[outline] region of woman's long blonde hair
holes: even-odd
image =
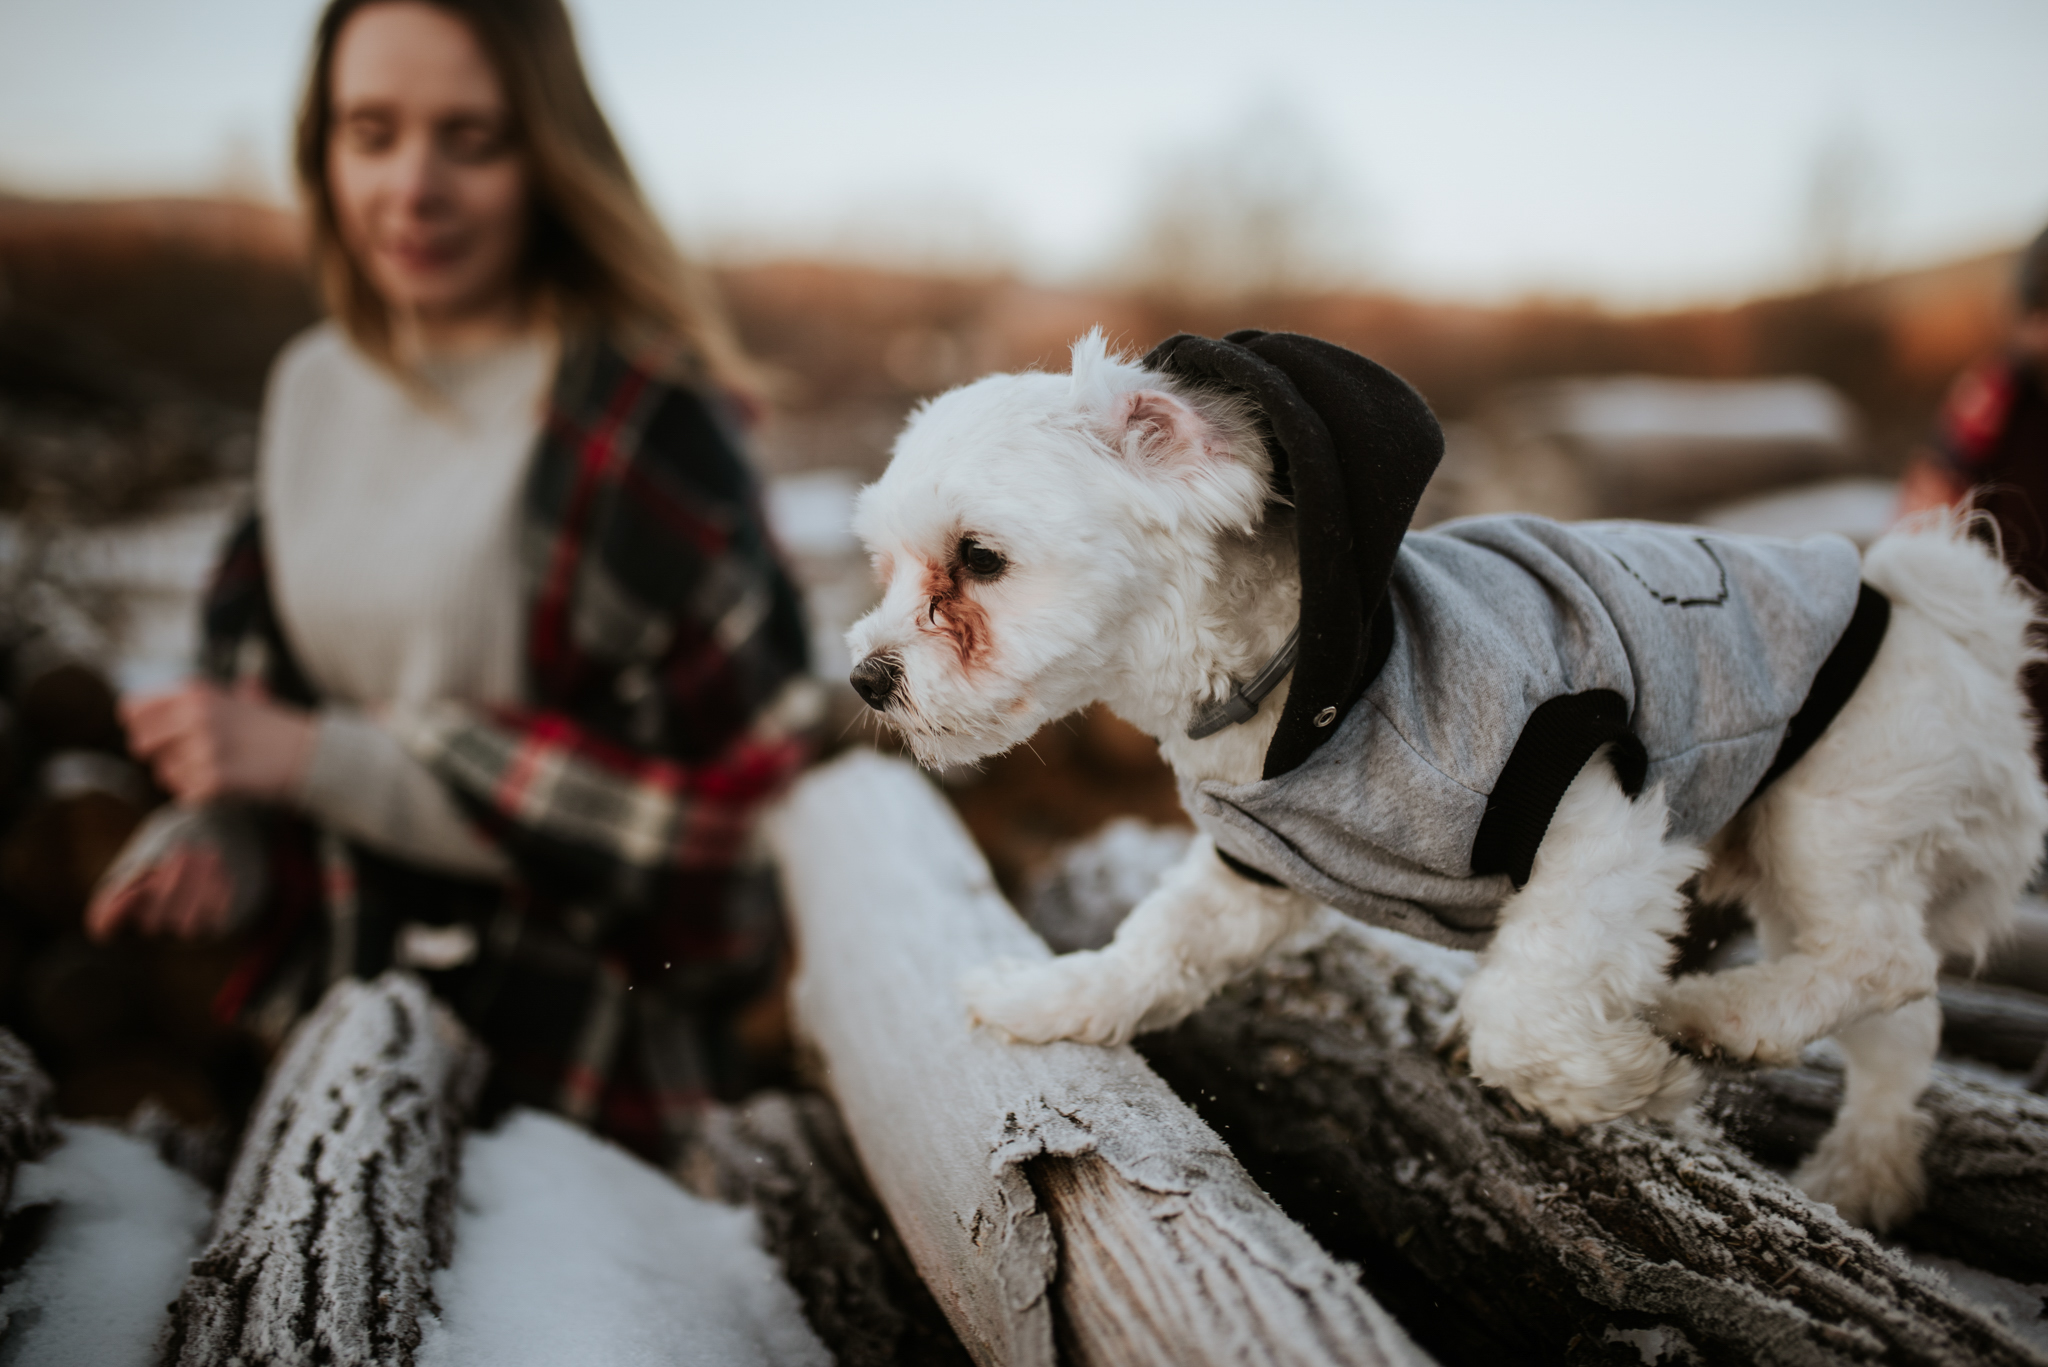
[[[588,85],[563,0],[423,0],[466,21],[493,62],[510,105],[515,135],[527,159],[533,204],[524,265],[526,284],[566,328],[603,327],[646,359],[673,361],[746,403],[758,402],[762,388],[758,373],[741,348],[707,278],[678,251],[649,208]],[[332,123],[331,71],[336,43],[348,20],[361,9],[386,0],[330,0],[319,21],[296,129],[295,166],[311,219],[314,263],[328,308],[360,348],[384,363],[397,366],[392,313],[342,242],[326,170]]]

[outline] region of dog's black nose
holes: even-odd
[[[885,710],[900,681],[901,675],[900,662],[893,656],[885,653],[868,657],[856,665],[849,676],[849,683],[866,704],[877,711]]]

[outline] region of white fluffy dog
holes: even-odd
[[[1882,1228],[1911,1214],[1921,1198],[1925,1118],[1914,1109],[1939,1041],[1936,969],[1946,953],[1980,954],[2003,929],[2041,851],[2048,808],[2033,762],[2033,722],[2019,687],[2035,605],[1992,556],[1951,521],[1884,538],[1867,552],[1860,575],[1892,603],[1890,624],[1860,683],[1803,756],[1714,833],[1675,840],[1662,785],[1631,796],[1602,750],[1569,780],[1519,886],[1502,883],[1491,934],[1459,1003],[1472,1072],[1568,1129],[1637,1112],[1672,1115],[1698,1091],[1687,1050],[1740,1062],[1787,1064],[1813,1039],[1834,1035],[1848,1060],[1846,1098],[1837,1121],[1796,1181],[1855,1221]],[[911,419],[884,477],[861,494],[856,519],[886,592],[850,633],[855,685],[932,767],[970,762],[1017,745],[1042,725],[1098,700],[1155,737],[1184,787],[1257,781],[1292,680],[1283,677],[1243,723],[1190,739],[1189,719],[1286,654],[1303,602],[1293,506],[1273,493],[1272,433],[1246,398],[1116,357],[1095,333],[1074,347],[1072,374],[993,375],[939,397]],[[1018,1040],[1115,1042],[1177,1022],[1319,913],[1315,897],[1244,876],[1205,835],[1102,950],[977,972],[964,986],[973,1015]],[[1746,902],[1769,958],[1755,965],[1670,982],[1665,975],[1693,876],[1703,898]]]

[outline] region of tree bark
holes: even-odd
[[[0,1027],[0,1212],[9,1205],[19,1165],[41,1158],[58,1140],[49,1111],[55,1087],[26,1045],[11,1032]],[[39,1203],[9,1212],[0,1224],[0,1277],[10,1277],[42,1244],[54,1208],[48,1203]],[[6,1324],[0,1321],[0,1338],[4,1338]]]
[[[259,1100],[216,1216],[213,1235],[173,1308],[163,1361],[176,1367],[223,1367],[246,1363],[321,1363],[341,1367],[411,1367],[421,1337],[420,1316],[434,1311],[430,1277],[452,1254],[454,1193],[465,1117],[484,1079],[485,1053],[416,977],[392,971],[371,982],[339,982],[288,1040]]]
[[[1912,1245],[1949,1255],[2021,1282],[2048,1282],[2048,1100],[2015,1089],[1989,1086],[1941,1068],[1919,1104],[1935,1121],[1924,1159],[1929,1187],[1926,1208],[1897,1235]],[[1806,1156],[1832,1121],[1842,1093],[1842,1074],[1835,1066],[1821,1064],[1749,1074],[1731,1074],[1718,1079],[1703,1104],[1730,1140],[1761,1161],[1790,1168]]]
[[[964,970],[1002,956],[1043,957],[1047,952],[998,895],[987,867],[940,796],[907,764],[855,753],[809,775],[769,824],[801,953],[795,1012],[862,1162],[913,1260],[977,1363],[1048,1367],[1059,1355],[1083,1364],[1203,1363],[1368,1364],[1424,1361],[1393,1321],[1323,1250],[1261,1193],[1223,1145],[1129,1049],[1010,1045],[970,1028],[954,984]]]
[[[766,1244],[803,1301],[807,1321],[843,1367],[967,1367],[970,1359],[925,1285],[860,1171],[832,1102],[817,1093],[762,1093],[732,1108],[717,1108],[707,1117],[694,1148],[680,1166],[684,1183],[705,1197],[754,1209]]]
[[[1396,1307],[1424,1346],[1451,1363],[1639,1362],[1638,1346],[1684,1350],[1705,1363],[2037,1363],[2043,1360],[2004,1327],[1711,1132],[1685,1133],[1625,1120],[1567,1137],[1445,1063],[1431,1048],[1452,1008],[1460,960],[1430,946],[1346,924],[1312,953],[1259,971],[1179,1028],[1139,1041],[1148,1059],[1222,1131],[1265,1187],[1335,1253],[1363,1265],[1368,1285]]]
[[[9,1031],[0,1028],[0,1209],[4,1209],[12,1190],[15,1172],[19,1164],[39,1158],[56,1141],[49,1110],[54,1086],[25,1044]]]

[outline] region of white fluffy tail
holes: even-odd
[[[1942,811],[1940,846],[1946,850],[1927,917],[1928,937],[1938,950],[1981,958],[1988,946],[2009,931],[2015,899],[2041,859],[2048,804],[2034,756],[2039,727],[2021,685],[2021,671],[2042,658],[2043,601],[2004,567],[1994,546],[1971,534],[1987,521],[1980,513],[1930,515],[1878,540],[1865,557],[1864,578],[1894,602],[1893,624],[1871,680],[1877,687],[1883,751],[1901,757],[1922,748],[1913,801]],[[1938,659],[1951,645],[1966,657],[1945,671]],[[1865,788],[1882,787],[1882,776],[1860,781]]]
[[[2037,630],[2048,621],[2037,595],[2005,567],[1994,548],[1972,533],[1985,515],[1938,512],[1921,516],[1880,538],[1865,554],[1863,578],[1897,605],[1911,607],[1927,617],[1996,676],[2015,680],[2027,663],[2046,658]]]

